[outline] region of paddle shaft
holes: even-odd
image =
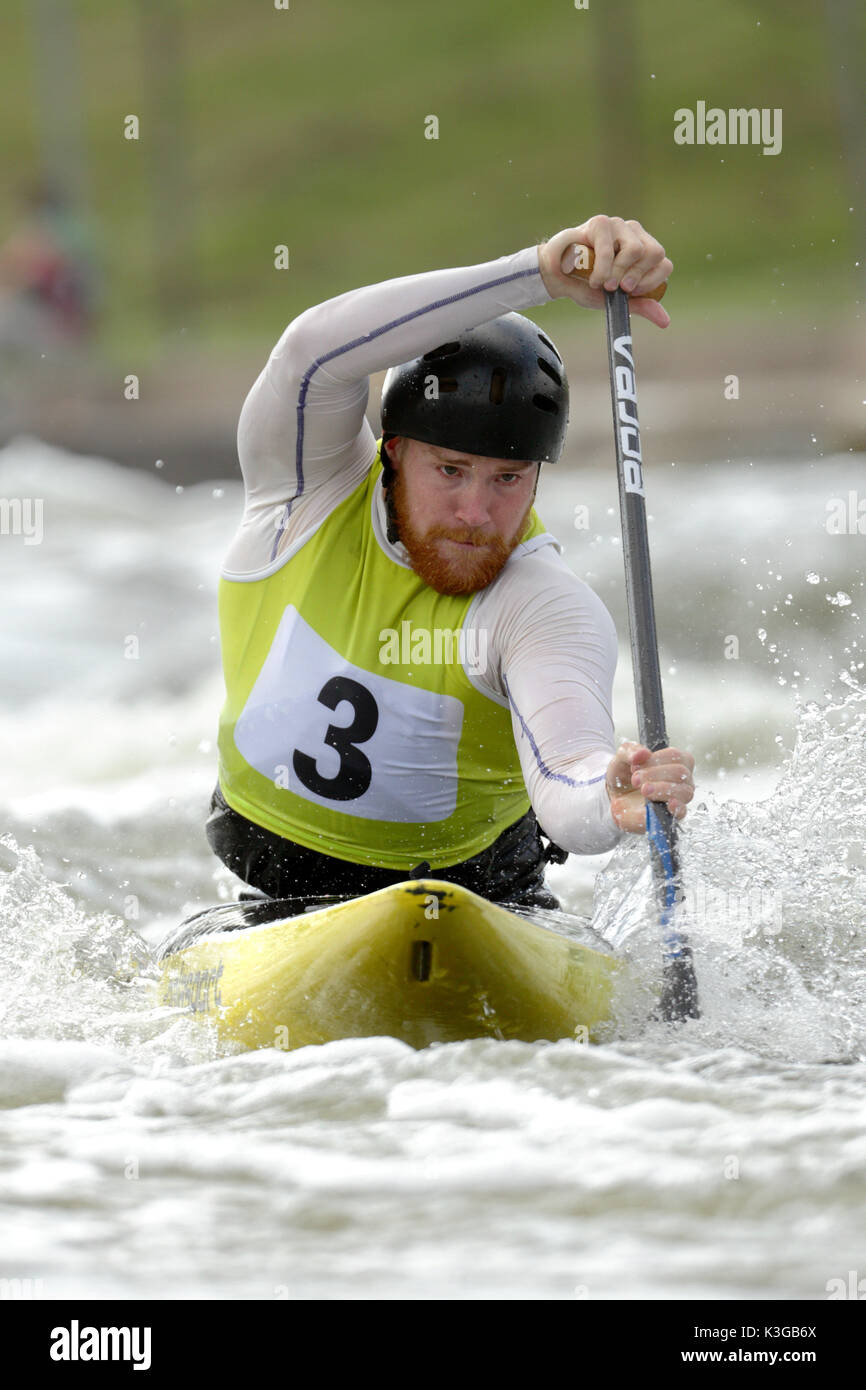
[[[640,742],[654,752],[667,746],[667,740],[652,585],[629,309],[627,295],[618,290],[605,293],[608,353],[618,477],[628,617]],[[677,905],[682,901],[676,820],[663,803],[647,803],[647,832],[662,929],[665,977],[661,1005],[663,1017],[676,1021],[699,1015],[697,989],[690,948],[677,923]]]

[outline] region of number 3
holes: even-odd
[[[373,694],[358,682],[346,676],[335,676],[327,681],[317,696],[318,701],[333,711],[343,699],[353,706],[355,718],[349,727],[329,725],[324,741],[326,745],[336,750],[340,757],[340,768],[335,777],[325,778],[318,771],[315,758],[297,749],[293,751],[293,767],[297,776],[307,789],[324,798],[337,801],[349,801],[362,796],[369,788],[372,777],[371,761],[355,746],[372,738],[378,725],[379,711]]]

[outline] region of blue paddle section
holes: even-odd
[[[648,838],[662,868],[664,876],[663,889],[664,900],[661,915],[663,953],[666,960],[676,959],[681,956],[684,945],[683,939],[675,924],[677,900],[677,885],[670,843],[652,803],[646,802],[646,829]]]

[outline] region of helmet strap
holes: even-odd
[[[394,479],[395,473],[386,446],[387,442],[397,437],[395,434],[383,434],[381,452],[382,473],[381,484],[384,492],[387,520],[387,527],[386,532],[388,541],[392,544],[398,543],[400,539],[396,510],[394,505],[391,485]]]

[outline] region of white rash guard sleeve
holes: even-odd
[[[407,276],[356,289],[308,309],[287,326],[243,404],[238,427],[238,451],[245,487],[245,512],[223,565],[224,578],[248,583],[275,571],[364,479],[376,455],[376,438],[366,418],[370,373],[384,371],[501,314],[551,302],[539,270],[537,246],[486,263]],[[615,748],[610,703],[617,651],[614,625],[601,600],[569,569],[552,537],[516,549],[500,575],[472,604],[465,625],[484,629],[488,653],[487,674],[466,673],[486,695],[511,708],[514,734],[529,797],[543,831],[569,853],[598,853],[613,848],[622,835],[611,816],[603,775]],[[374,510],[374,529],[379,544],[400,564],[408,565],[406,549],[387,540],[384,501],[379,490]]]
[[[600,853],[614,848],[623,834],[612,818],[605,782],[606,769],[616,749],[611,707],[618,646],[614,623],[600,598],[570,570],[556,546],[548,544],[524,556],[519,546],[495,583],[485,590],[472,615],[472,626],[484,630],[491,658],[485,682],[474,681],[486,693],[510,705],[514,735],[528,794],[542,830],[562,848],[573,853]],[[474,650],[482,649],[477,637]]]

